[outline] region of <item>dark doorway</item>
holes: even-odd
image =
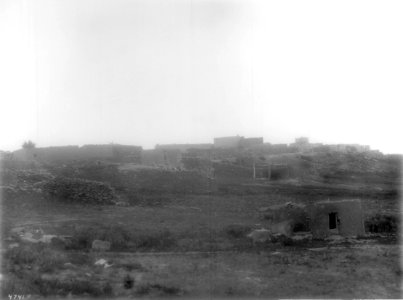
[[[337,227],[337,213],[331,212],[333,213],[329,213],[329,229],[336,229]]]

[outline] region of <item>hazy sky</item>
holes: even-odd
[[[1,103],[0,130],[0,149],[11,150],[19,148],[24,140],[31,139],[39,146],[109,143],[134,144],[149,148],[158,143],[212,142],[213,137],[230,135],[263,136],[268,143],[290,143],[297,136],[309,136],[313,142],[367,144],[386,153],[403,153],[401,127],[403,92],[403,1],[299,1],[160,0],[0,0],[0,99]]]

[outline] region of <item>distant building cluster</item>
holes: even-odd
[[[107,144],[105,145],[85,145],[81,147],[77,146],[67,146],[53,147],[22,149],[13,152],[9,155],[11,159],[22,161],[53,162],[62,162],[86,160],[104,160],[114,162],[126,162],[141,163],[142,147],[137,146],[113,144]]]
[[[294,143],[288,144],[277,144],[265,143],[263,137],[245,137],[237,135],[236,136],[218,137],[214,138],[213,143],[193,144],[168,144],[156,145],[154,149],[146,150],[139,146],[113,144],[99,145],[69,146],[38,148],[34,147],[21,149],[11,153],[1,152],[1,157],[22,161],[49,162],[93,160],[97,160],[121,163],[130,163],[153,167],[158,167],[178,169],[200,165],[196,160],[208,162],[224,161],[241,165],[253,166],[253,178],[284,176],[290,171],[280,162],[267,163],[273,155],[299,153],[328,152],[338,152],[347,153],[352,152],[359,153],[371,151],[369,146],[354,144],[325,145],[320,143],[311,143],[307,137],[296,138]]]
[[[347,153],[348,152],[357,152],[362,153],[371,151],[370,146],[366,145],[352,144],[341,144],[329,145],[325,145],[321,143],[310,143],[308,137],[295,138],[295,142],[290,144],[290,147],[294,147],[294,148],[298,149],[298,152],[319,152],[334,151]]]
[[[235,136],[231,137],[226,137],[214,138],[214,147],[217,148],[248,148],[256,146],[263,145],[263,138],[261,137],[246,138],[241,136]]]

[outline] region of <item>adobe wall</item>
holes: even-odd
[[[245,138],[241,139],[240,144],[241,147],[245,148],[249,148],[258,146],[263,145],[263,138],[261,137],[257,138]]]
[[[219,148],[238,148],[240,145],[242,137],[238,136],[233,136],[235,137],[228,137],[214,138],[214,147]]]
[[[336,233],[334,231],[329,229],[329,214],[335,212],[340,220],[340,224],[338,224],[338,234],[345,236],[356,236],[365,234],[365,230],[363,221],[361,203],[359,199],[353,200],[346,200],[330,202],[319,202],[314,204],[309,207],[310,223],[310,227],[314,238],[322,238]]]

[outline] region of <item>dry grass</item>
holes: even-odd
[[[394,243],[382,245],[375,242],[356,246],[350,245],[317,252],[308,250],[303,246],[275,247],[279,254],[257,253],[245,237],[248,231],[254,228],[264,227],[264,221],[259,215],[258,208],[296,199],[279,195],[178,196],[164,195],[170,199],[162,205],[125,207],[68,205],[44,199],[40,195],[26,193],[3,202],[3,236],[8,236],[10,228],[23,224],[36,223],[48,234],[58,234],[73,235],[81,250],[71,250],[63,251],[40,246],[16,248],[6,254],[2,273],[6,276],[2,293],[49,295],[68,295],[70,290],[75,295],[118,297],[143,297],[176,296],[193,297],[249,297],[282,298],[286,297],[345,298],[400,298],[401,270],[399,266],[399,247]],[[240,250],[236,253],[187,255],[154,255],[142,256],[118,252],[102,253],[83,252],[89,250],[90,241],[95,238],[112,241],[113,251],[195,251]],[[93,265],[98,258],[105,258],[113,266],[107,269]],[[382,202],[368,202],[372,211],[386,204],[392,208],[397,204]],[[74,265],[66,268],[66,262]],[[50,258],[45,261],[41,257]]]

